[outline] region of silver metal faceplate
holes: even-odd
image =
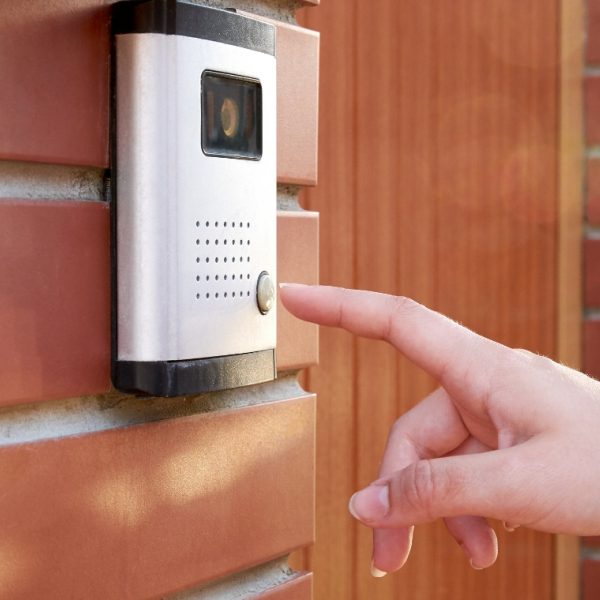
[[[139,361],[170,361],[238,354],[274,348],[276,343],[276,307],[263,316],[256,304],[256,285],[260,273],[266,271],[276,278],[276,64],[273,56],[225,44],[180,36],[156,34],[130,34],[116,36],[117,59],[117,218],[118,360]],[[206,69],[259,79],[262,87],[263,123],[263,155],[259,161],[204,156],[201,145],[201,75]]]

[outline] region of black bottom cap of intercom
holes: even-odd
[[[113,382],[116,388],[122,391],[146,394],[155,396],[170,397],[223,390],[271,381],[276,378],[275,352],[273,349],[245,354],[179,361],[151,362],[116,361],[113,365]]]

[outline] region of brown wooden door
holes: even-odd
[[[301,23],[322,33],[319,186],[304,194],[304,205],[321,213],[321,282],[407,295],[436,308],[485,335],[510,345],[557,357],[559,168],[560,2],[544,0],[386,0],[368,1],[323,0],[321,7],[304,12]],[[435,383],[382,343],[355,339],[340,331],[322,330],[320,367],[310,370],[307,384],[318,393],[317,544],[304,559],[315,572],[315,600],[366,600],[406,598],[413,600],[538,600],[553,598],[554,538],[524,529],[508,534],[499,526],[500,557],[495,567],[479,572],[470,569],[463,553],[439,523],[417,528],[412,555],[402,572],[377,581],[369,576],[370,531],[356,524],[346,512],[349,495],[374,479],[389,427],[397,416],[431,391]]]

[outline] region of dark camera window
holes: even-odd
[[[202,75],[202,130],[201,134],[203,151],[205,155],[258,160],[262,155],[262,90],[259,81],[206,70]]]

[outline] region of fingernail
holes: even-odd
[[[287,283],[283,282],[285,283],[279,283],[279,288],[298,288],[309,287],[305,284],[297,283]]]
[[[379,569],[374,566],[374,562],[372,558],[370,567],[371,575],[376,578],[380,578],[385,577],[388,573]]]
[[[462,543],[461,542],[460,546],[466,556],[469,560],[470,565],[473,569],[477,570],[481,570],[484,568],[475,565],[471,556],[471,554],[467,547]]]
[[[463,551],[469,560],[470,566],[475,570],[482,570],[486,567],[480,567],[474,564],[472,557],[471,559],[471,554],[467,547],[463,544],[461,542],[460,546]]]
[[[375,521],[384,518],[388,513],[390,508],[389,491],[389,484],[379,486],[370,486],[354,494],[351,498],[349,504],[349,512],[357,519],[363,521]]]
[[[405,565],[409,557],[412,547],[414,532],[414,527],[408,527],[408,543],[403,556],[401,556],[401,561],[399,566],[402,567]]]
[[[485,567],[481,567],[477,566],[474,564],[472,558],[470,561],[470,566],[475,570],[483,570],[484,568]]]
[[[502,521],[504,529],[508,532],[513,532],[520,526],[515,524],[506,522],[507,521]]]

